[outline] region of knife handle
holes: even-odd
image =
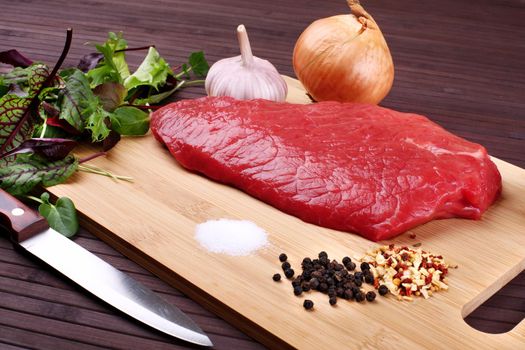
[[[43,217],[34,210],[28,207],[14,197],[3,190],[0,189],[0,222],[10,230],[11,237],[15,242],[19,243],[49,228],[49,226],[45,218]]]

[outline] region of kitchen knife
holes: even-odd
[[[0,190],[0,221],[10,232],[12,240],[26,250],[51,266],[91,293],[118,309],[136,319],[152,327],[177,338],[196,344],[204,346],[212,346],[212,342],[196,324],[179,309],[171,305],[145,287],[72,241],[49,227],[46,220],[35,211],[31,209],[3,190]]]

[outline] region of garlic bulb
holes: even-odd
[[[212,65],[207,75],[205,86],[206,91],[209,96],[230,96],[239,99],[247,100],[259,98],[271,100],[280,102],[285,100],[287,93],[287,87],[286,83],[276,69],[269,61],[253,56],[250,45],[247,33],[244,25],[237,26],[237,33],[241,54],[240,56],[222,59]]]

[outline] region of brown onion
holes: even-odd
[[[334,16],[317,20],[310,25],[301,35],[296,43],[293,55],[293,65],[295,73],[310,95],[317,101],[333,100],[344,102],[357,102],[377,104],[387,95],[391,88],[394,76],[394,69],[393,62],[389,49],[380,29],[374,20],[364,9],[357,0],[347,0],[352,14]]]

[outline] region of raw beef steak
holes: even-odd
[[[156,138],[167,146],[178,162],[188,169],[201,173],[217,181],[235,186],[285,212],[296,216],[307,222],[334,229],[354,232],[375,241],[391,238],[409,229],[433,219],[455,217],[478,219],[501,192],[501,176],[483,147],[453,135],[423,116],[403,113],[371,105],[331,102],[302,105],[272,102],[264,100],[241,101],[226,97],[206,97],[194,100],[186,100],[171,104],[151,114],[151,128]]]

